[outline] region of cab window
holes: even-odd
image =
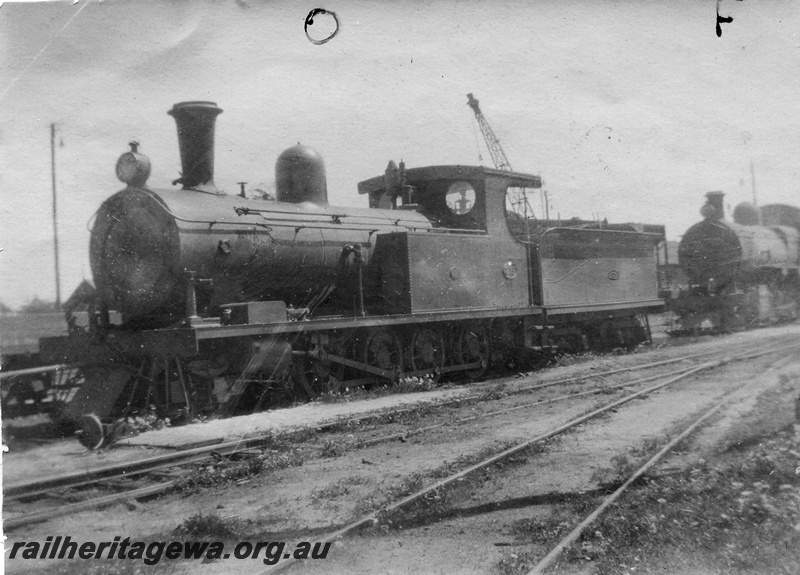
[[[506,222],[512,234],[519,240],[525,242],[531,241],[546,229],[541,225],[545,221],[540,216],[543,208],[539,204],[543,202],[541,190],[510,186],[506,189],[505,204]]]

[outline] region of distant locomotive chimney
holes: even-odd
[[[310,202],[324,206],[328,206],[326,175],[324,161],[321,155],[312,148],[299,144],[287,149],[279,156],[275,166],[276,180],[276,197],[278,201],[294,203]]]
[[[724,219],[724,208],[723,203],[724,193],[720,191],[715,191],[706,193],[707,202],[701,209],[701,215],[707,219],[718,220]]]
[[[172,183],[183,183],[183,189],[189,189],[220,194],[223,193],[215,185],[213,180],[214,172],[214,131],[216,116],[223,111],[214,102],[200,101],[176,103],[168,113],[176,119],[182,167],[182,177]]]

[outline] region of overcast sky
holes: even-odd
[[[136,137],[154,166],[149,185],[169,187],[180,168],[174,120],[165,113],[176,101],[212,100],[225,110],[217,120],[216,183],[233,194],[240,180],[254,185],[274,180],[274,161],[282,150],[300,141],[317,149],[326,160],[330,202],[339,205],[363,205],[356,182],[382,173],[388,161],[404,159],[409,167],[436,164],[492,164],[465,98],[473,91],[516,171],[542,174],[556,213],[562,215],[665,224],[672,240],[697,220],[705,191],[724,190],[731,205],[752,199],[751,168],[754,164],[759,203],[800,203],[797,180],[800,157],[800,4],[790,1],[722,0],[721,13],[735,18],[715,35],[716,2],[712,0],[610,2],[597,0],[417,2],[394,1],[268,2],[252,0],[184,1],[110,0],[27,4],[5,3],[0,10],[0,301],[17,308],[34,297],[55,299],[52,240],[49,123],[58,124],[57,177],[63,299],[85,278],[92,279],[88,261],[89,221],[100,203],[123,186],[114,175],[115,162]],[[310,43],[302,29],[307,12],[318,6],[336,12],[341,24],[339,35],[321,46]]]

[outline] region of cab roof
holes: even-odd
[[[468,180],[485,179],[489,176],[505,178],[511,186],[531,188],[541,188],[542,181],[540,176],[516,172],[500,170],[479,166],[449,165],[441,165],[413,168],[406,168],[405,173],[405,180],[408,185],[415,186],[428,181],[439,180],[457,180],[461,179]],[[374,192],[383,192],[386,188],[385,175],[381,175],[358,183],[358,194],[370,194]]]

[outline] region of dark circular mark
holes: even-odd
[[[613,270],[608,273],[608,278],[613,281],[619,279],[619,272],[615,270]]]
[[[304,30],[309,41],[316,45],[324,44],[333,38],[337,35],[340,27],[339,21],[335,13],[321,8],[315,8],[309,12],[305,20]],[[326,37],[322,39],[314,39],[309,33],[309,27],[314,25],[314,18],[319,15],[328,15],[333,18],[335,25],[335,30]]]

